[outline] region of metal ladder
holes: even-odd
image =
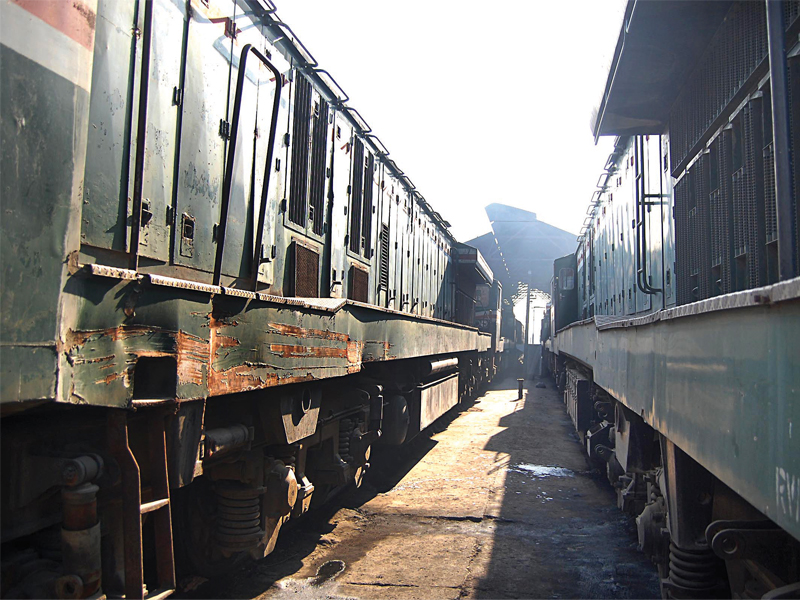
[[[154,500],[142,504],[142,488],[139,465],[130,447],[128,433],[128,410],[112,410],[108,419],[108,429],[109,447],[120,468],[123,500],[122,516],[124,545],[125,597],[129,600],[133,598],[155,600],[166,598],[174,592],[176,587],[171,514],[165,438],[165,412],[159,408],[147,410],[148,451],[151,468],[151,484]],[[158,586],[152,593],[146,593],[144,582],[142,519],[146,513],[153,513],[155,537],[155,551]]]

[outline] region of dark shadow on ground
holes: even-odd
[[[463,412],[474,406],[475,398],[469,398],[462,401],[412,440],[400,448],[376,448],[370,460],[371,465],[359,489],[352,485],[344,489],[323,505],[312,510],[298,519],[289,521],[281,530],[275,549],[270,555],[259,561],[250,561],[228,574],[212,578],[189,591],[178,591],[173,598],[254,598],[262,594],[275,582],[299,571],[304,561],[320,544],[331,543],[325,538],[337,528],[336,515],[344,508],[358,513],[360,507],[379,494],[393,489],[416,464],[422,460],[439,442],[430,437],[444,430]],[[355,555],[344,550],[342,556],[350,565],[367,552],[368,546],[360,545]],[[192,579],[188,575],[179,584],[179,588],[184,588]]]
[[[535,382],[527,381],[526,400],[517,403],[517,410],[501,419],[500,424],[504,429],[489,439],[485,448],[499,453],[497,467],[506,470],[503,500],[487,512],[496,522],[491,540],[480,551],[492,553],[487,566],[485,562],[480,580],[473,583],[478,598],[660,598],[659,584],[655,568],[638,549],[635,522],[616,507],[616,495],[603,473],[588,461],[552,380],[543,380],[546,389],[535,388]]]

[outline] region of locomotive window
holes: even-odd
[[[570,268],[562,268],[559,272],[559,288],[562,290],[570,290],[574,289],[575,285],[575,281],[574,270]]]

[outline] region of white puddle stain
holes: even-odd
[[[525,464],[517,464],[507,468],[508,471],[529,475],[538,479],[543,479],[549,477],[574,477],[575,474],[572,470],[561,467]]]

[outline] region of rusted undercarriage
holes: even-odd
[[[410,439],[493,376],[499,366],[485,336],[472,328],[382,310],[346,301],[286,301],[207,294],[192,290],[165,303],[160,286],[90,277],[86,285],[104,287],[102,298],[112,300],[134,293],[138,296],[128,318],[111,328],[86,327],[68,333],[61,349],[63,369],[59,373],[63,402],[49,402],[35,409],[6,414],[2,421],[2,466],[6,483],[2,492],[3,596],[79,598],[102,593],[130,597],[163,597],[175,589],[176,571],[205,574],[222,571],[249,557],[263,557],[273,550],[282,525],[349,484],[362,482],[374,444],[399,445]]]

